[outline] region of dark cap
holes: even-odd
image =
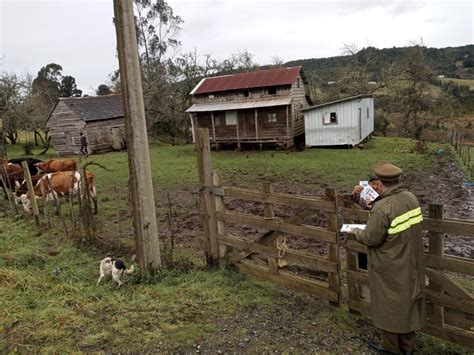
[[[368,179],[368,182],[373,182],[371,181],[379,180],[378,176],[374,174],[371,174]]]
[[[375,175],[383,182],[393,182],[398,180],[402,172],[402,170],[398,167],[394,165],[389,163],[383,162],[384,163],[380,163],[375,166],[374,171]]]

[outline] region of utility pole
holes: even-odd
[[[161,268],[162,263],[161,259],[153,189],[145,115],[140,67],[132,0],[114,0],[114,7],[121,85],[125,119],[130,180],[129,193],[133,218],[136,248],[138,262],[142,271],[153,271]]]

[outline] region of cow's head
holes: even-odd
[[[20,199],[22,203],[24,210],[27,213],[29,213],[31,209],[31,199],[25,194],[24,194],[20,196]]]
[[[40,173],[46,170],[46,164],[42,162],[38,162],[40,163],[35,163],[34,166],[38,169],[38,173]]]

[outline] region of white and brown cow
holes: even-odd
[[[37,169],[38,169],[40,173],[50,173],[64,171],[76,171],[77,169],[77,163],[75,160],[69,159],[52,159],[46,162],[36,163],[35,165]]]
[[[46,201],[50,201],[54,199],[54,197],[69,196],[71,193],[76,196],[80,188],[80,181],[81,177],[78,171],[65,171],[63,172],[59,172],[44,174],[38,181],[34,187],[34,193],[37,198],[45,198]],[[89,189],[89,194],[94,202],[94,213],[97,214],[97,197],[95,185],[95,180],[94,175],[88,171],[86,173],[87,184]],[[29,213],[31,206],[30,194],[28,191],[19,197],[19,199],[23,205],[25,212]],[[46,179],[47,177],[51,186],[51,191]]]

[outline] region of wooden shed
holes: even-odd
[[[307,146],[356,145],[369,138],[374,130],[374,100],[372,95],[362,95],[317,105],[303,110],[305,123],[305,142]]]
[[[47,120],[46,126],[51,135],[51,142],[59,155],[71,155],[80,154],[80,132],[84,133],[87,138],[89,153],[96,153],[114,150],[121,150],[126,147],[125,134],[125,123],[121,95],[104,95],[106,96],[60,98],[57,102],[50,114]]]
[[[239,147],[243,144],[274,144],[286,147],[293,146],[297,137],[303,137],[304,131],[304,119],[301,110],[310,106],[311,102],[305,87],[307,81],[301,67],[289,67],[285,68],[276,68],[236,74],[205,78],[191,91],[193,105],[186,111],[190,114],[192,129],[205,127],[209,128],[211,143],[236,143]]]

